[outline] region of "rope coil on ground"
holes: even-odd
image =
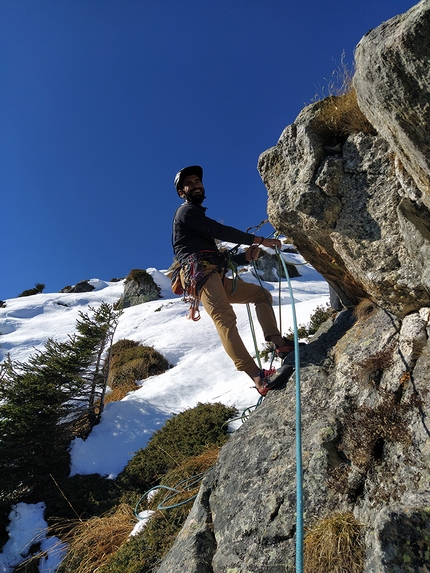
[[[180,494],[188,493],[196,489],[202,480],[206,472],[203,472],[192,476],[181,481],[173,487],[160,484],[151,488],[143,494],[135,505],[134,512],[135,517],[140,520],[142,519],[139,515],[138,508],[141,503],[151,492],[155,492],[161,489],[165,489],[169,492],[157,506],[157,510],[165,510],[179,507],[193,500],[197,497],[198,493],[195,494],[185,500],[182,501],[175,504],[165,505],[168,502],[175,497]]]

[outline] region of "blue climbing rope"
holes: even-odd
[[[287,278],[292,310],[294,331],[295,372],[296,388],[296,573],[303,573],[303,477],[302,454],[301,427],[301,398],[300,375],[300,360],[297,323],[294,300],[289,274],[284,260],[278,248],[275,249],[283,266],[286,278]]]

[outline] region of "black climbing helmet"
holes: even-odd
[[[179,190],[182,186],[183,181],[187,176],[196,174],[202,182],[203,176],[203,168],[197,165],[189,166],[182,169],[177,173],[174,180],[174,184],[177,191],[179,194]]]

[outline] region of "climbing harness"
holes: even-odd
[[[182,266],[184,285],[184,301],[190,304],[187,318],[197,322],[201,317],[199,308],[200,302],[199,294],[204,284],[211,274],[215,272],[225,272],[227,263],[223,253],[211,251],[199,251],[188,256],[185,262]]]

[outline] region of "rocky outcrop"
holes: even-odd
[[[126,278],[124,282],[124,293],[120,300],[120,305],[122,308],[126,308],[147,302],[159,299],[160,297],[160,289],[153,279],[151,275],[142,269],[133,269]]]
[[[216,466],[207,474],[186,524],[157,573],[276,573],[295,572],[296,534],[296,392],[300,381],[306,571],[340,571],[372,573],[428,573],[430,569],[430,341],[430,214],[426,186],[430,178],[428,143],[430,92],[428,70],[430,51],[428,28],[430,1],[426,0],[365,36],[357,49],[355,91],[308,106],[283,132],[277,145],[260,156],[259,169],[268,191],[268,211],[271,222],[332,285],[348,308],[325,324],[306,347],[300,347],[300,366],[284,388],[271,392],[223,448]],[[285,360],[294,363],[293,354]]]
[[[84,280],[79,282],[76,285],[72,286],[66,286],[58,292],[63,293],[77,293],[90,292],[96,288],[87,280]]]
[[[286,278],[284,270],[277,255],[271,255],[264,251],[262,251],[259,257],[255,262],[255,266],[261,280],[269,282],[277,282],[281,276],[281,278]],[[295,265],[285,262],[289,278],[293,278],[301,276]]]
[[[419,62],[412,66],[416,86],[420,86],[420,94],[403,100],[393,88],[395,70],[388,59],[388,69],[381,72],[387,58],[381,57],[378,67],[374,65],[373,43],[378,43],[378,52],[384,54],[385,31],[389,30],[386,51],[397,49],[396,60],[407,66],[416,58],[416,29],[423,31],[430,16],[430,2],[426,0],[405,15],[383,25],[380,33],[376,30],[368,34],[359,44],[355,86],[360,106],[365,93],[368,99],[361,109],[373,125],[363,133],[349,124],[347,133],[332,115],[338,114],[342,120],[360,111],[357,105],[353,108],[350,95],[324,100],[304,109],[294,123],[284,130],[277,145],[261,155],[258,166],[269,193],[268,210],[272,224],[288,236],[302,254],[332,285],[346,305],[354,305],[367,296],[401,317],[430,303],[430,211],[424,198],[424,182],[430,171],[422,158],[430,159],[428,127],[430,123],[430,79],[429,75],[430,43],[428,39],[420,44]],[[384,111],[388,106],[397,118],[402,117],[403,136],[389,139],[385,134],[399,131]],[[375,69],[374,76],[360,70],[360,61],[369,53],[368,69]],[[408,51],[409,44],[395,39],[412,38],[412,49]],[[411,111],[415,106],[423,111],[420,115]],[[420,171],[413,167],[419,162],[422,167]],[[380,86],[386,76],[385,91]],[[414,177],[419,179],[422,190],[416,184]],[[409,164],[403,160],[406,155],[411,158]],[[400,147],[405,138],[408,146]],[[412,31],[408,34],[408,22]]]

